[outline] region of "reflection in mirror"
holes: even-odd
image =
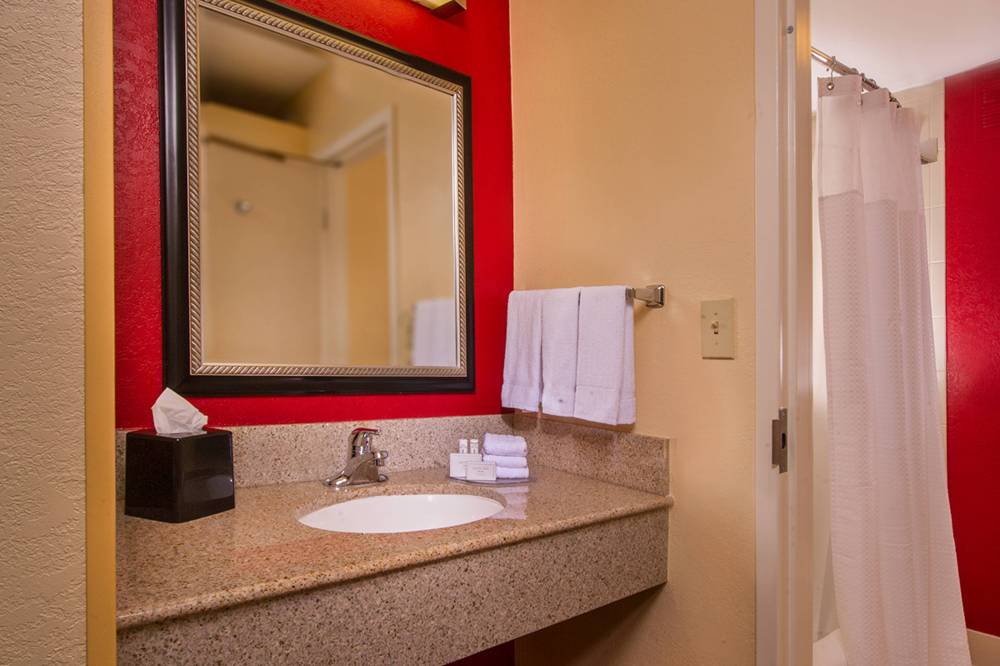
[[[200,88],[199,131],[201,331],[203,363],[312,366],[454,366],[459,365],[458,303],[458,254],[455,146],[455,98],[445,92],[210,8],[200,8],[198,33]]]

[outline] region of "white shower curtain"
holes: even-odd
[[[920,175],[919,121],[911,110],[897,108],[884,89],[863,94],[859,76],[821,79],[817,134],[819,169],[819,214],[821,235],[830,450],[832,550],[836,601],[846,654],[850,666],[929,665],[970,664],[946,484],[945,459],[938,424],[926,243]]]

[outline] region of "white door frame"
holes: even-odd
[[[756,507],[756,662],[761,665],[811,664],[812,453],[811,448],[811,137],[809,90],[809,0],[755,0],[756,183],[756,436],[755,461]],[[771,461],[771,424],[781,406],[788,409],[788,472],[779,476]]]

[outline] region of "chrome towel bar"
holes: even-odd
[[[644,301],[647,307],[652,308],[662,308],[665,303],[665,286],[661,284],[649,285],[642,288],[628,287],[626,290],[626,296],[635,300]]]

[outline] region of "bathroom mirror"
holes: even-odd
[[[188,394],[378,393],[468,391],[473,389],[471,218],[471,89],[468,77],[270,2],[241,3],[229,0],[161,0],[161,104],[164,249],[164,345],[166,385]]]

